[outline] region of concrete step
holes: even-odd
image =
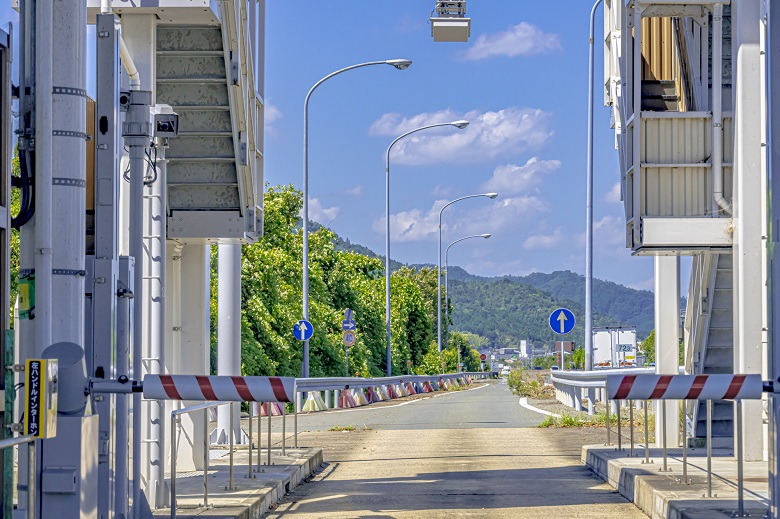
[[[725,327],[723,328],[709,328],[708,337],[707,348],[733,348],[733,328],[729,327]]]
[[[223,55],[215,56],[209,55],[201,56],[196,54],[192,55],[175,55],[163,54],[157,53],[157,81],[165,80],[201,78],[206,79],[219,79],[225,81],[227,77],[224,59]]]
[[[185,51],[190,53],[200,51],[223,51],[223,45],[222,32],[220,26],[200,26],[158,25],[157,34],[157,51]]]

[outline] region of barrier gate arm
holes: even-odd
[[[660,375],[652,374],[641,374],[637,375],[607,375],[606,386],[608,397],[612,400],[728,400],[761,399],[763,393],[773,393],[780,392],[780,385],[771,380],[762,380],[761,374]]]

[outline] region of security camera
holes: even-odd
[[[177,137],[178,133],[178,114],[170,112],[172,113],[159,113],[155,114],[155,137],[162,138],[166,138]]]

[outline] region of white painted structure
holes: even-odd
[[[766,373],[765,339],[761,331],[766,327],[765,244],[766,168],[762,161],[764,90],[761,70],[762,32],[761,0],[682,0],[605,0],[605,104],[610,107],[621,173],[621,193],[626,213],[626,245],[637,255],[655,255],[655,291],[656,373],[677,372],[679,339],[684,340],[687,373]],[[763,405],[760,401],[743,404],[744,427],[751,432],[742,443],[747,461],[766,458]],[[694,256],[683,329],[679,327],[679,258],[682,254]],[[733,419],[725,406],[714,424],[714,444],[733,445]],[[701,405],[690,401],[685,412],[696,423],[695,436],[704,436]],[[667,430],[675,439],[678,428],[674,401],[667,403]],[[658,433],[666,419],[658,420]]]

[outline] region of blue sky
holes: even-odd
[[[493,233],[490,240],[469,240],[452,247],[449,261],[479,275],[524,274],[566,269],[584,274],[585,186],[588,31],[588,19],[592,3],[568,0],[564,9],[547,3],[500,0],[467,2],[473,29],[468,43],[433,43],[428,19],[434,0],[340,0],[326,4],[267,0],[265,97],[266,110],[265,179],[272,184],[302,184],[302,107],[306,92],[317,80],[335,70],[360,62],[408,57],[415,62],[406,72],[382,65],[350,71],[327,82],[316,91],[310,103],[310,177],[311,217],[353,241],[384,253],[384,153],[395,137],[416,126],[465,118],[472,122],[465,131],[452,128],[422,132],[399,143],[391,155],[391,257],[408,263],[436,263],[438,210],[448,199],[495,190],[499,199],[476,198],[450,206],[445,212],[443,245],[470,234]],[[602,107],[603,49],[596,44],[596,140],[594,197],[595,245],[594,276],[639,288],[652,289],[652,259],[632,257],[624,245],[624,215],[617,188],[619,177],[608,108]],[[0,8],[1,24],[17,18],[6,4]],[[596,42],[600,40],[602,22],[598,17]]]
[[[351,240],[384,252],[384,152],[393,138],[417,126],[465,118],[472,123],[466,130],[425,131],[398,144],[391,155],[391,256],[404,262],[436,262],[438,209],[449,199],[492,190],[501,193],[497,200],[478,198],[451,205],[444,213],[444,245],[469,234],[493,233],[491,240],[469,240],[452,247],[449,261],[480,275],[523,274],[566,269],[584,273],[586,121],[589,2],[566,2],[565,17],[548,3],[511,1],[467,2],[473,29],[468,43],[433,43],[428,22],[431,2],[387,0],[370,2],[346,0],[328,3],[327,9],[301,9],[300,3],[269,0],[267,10],[266,77],[267,126],[265,175],[268,182],[301,184],[302,103],[307,91],[318,79],[339,68],[360,62],[405,57],[415,62],[406,72],[382,65],[351,71],[328,81],[315,92],[310,103],[310,190],[313,217]],[[632,257],[624,245],[624,217],[617,187],[619,176],[608,109],[602,107],[597,86],[594,204],[595,238],[594,276],[641,288],[652,288],[652,259]],[[597,85],[603,81],[602,48],[597,45]]]

